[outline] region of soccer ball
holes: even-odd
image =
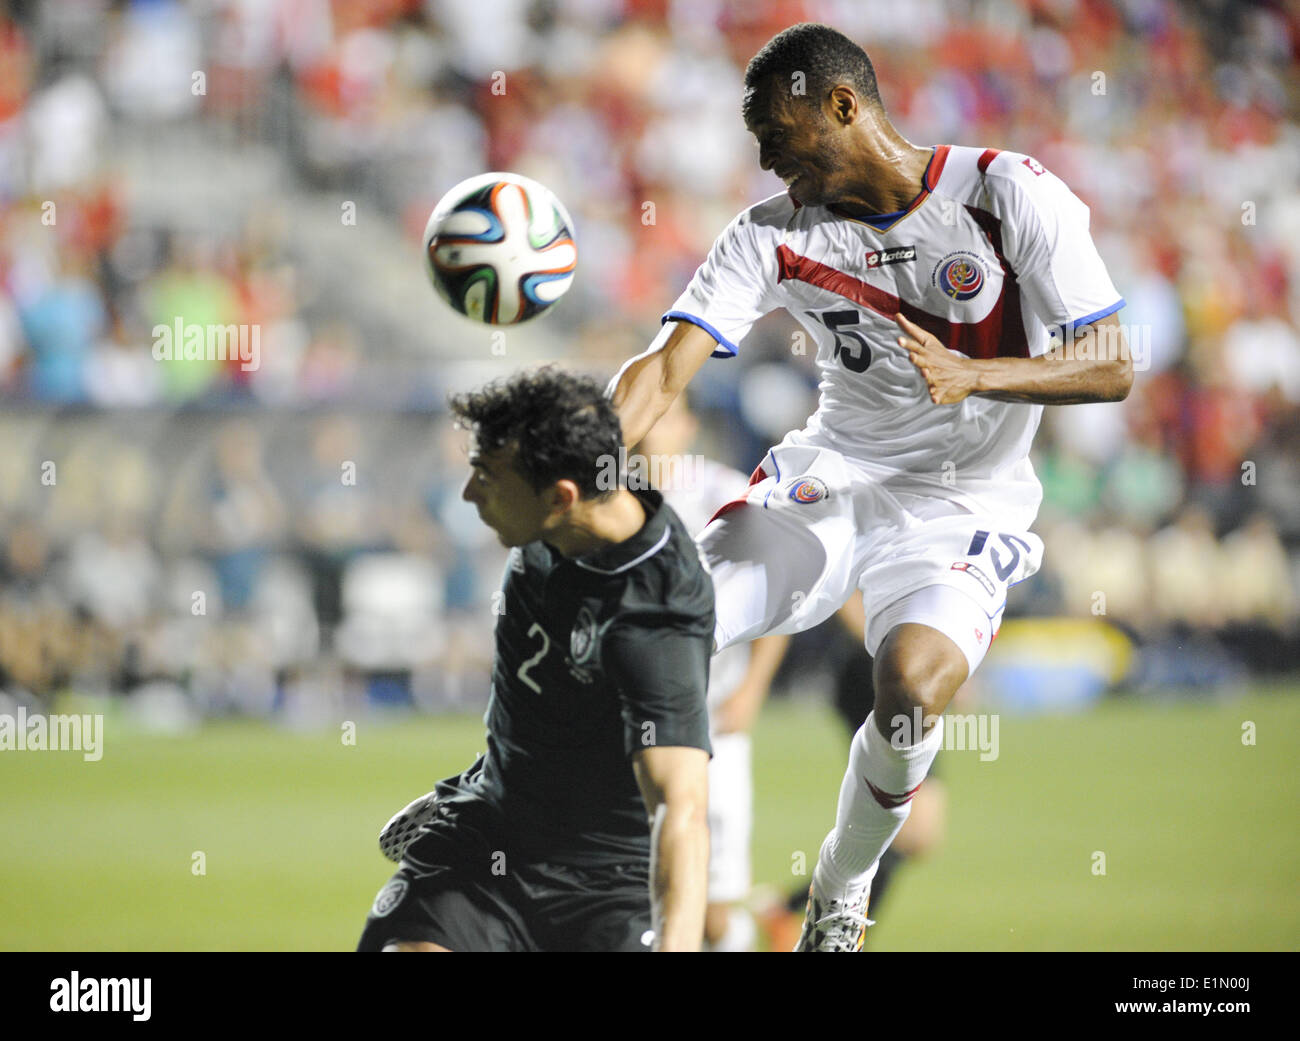
[[[492,172],[464,180],[446,193],[432,212],[424,232],[425,263],[434,288],[455,310],[477,321],[495,325],[516,324],[530,319],[549,309],[571,286],[577,258],[570,215],[552,192],[534,180],[512,173]]]

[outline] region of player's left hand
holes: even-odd
[[[931,399],[935,404],[945,405],[959,403],[976,390],[976,375],[970,359],[949,350],[934,336],[900,314],[896,314],[896,322],[904,334],[898,338],[898,343],[907,350],[911,361],[920,371],[928,386]]]

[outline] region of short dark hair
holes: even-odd
[[[498,379],[474,391],[450,396],[449,407],[458,424],[473,431],[480,451],[491,452],[510,447],[515,449],[514,469],[538,492],[565,478],[576,482],[584,498],[605,499],[616,489],[598,483],[598,474],[608,467],[602,460],[618,460],[622,441],[621,423],[602,387],[593,380],[549,365]]]
[[[883,109],[872,63],[864,50],[845,35],[821,23],[800,23],[784,30],[769,40],[749,62],[744,81],[746,92],[745,106],[747,116],[758,88],[774,77],[790,85],[795,72],[804,74],[804,100],[817,104],[839,83],[848,83],[864,100]]]

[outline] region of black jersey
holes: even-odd
[[[459,807],[479,821],[486,807],[511,847],[529,857],[580,865],[649,856],[647,812],[634,777],[631,756],[650,746],[689,746],[709,751],[706,693],[714,622],[714,589],[688,532],[658,492],[635,492],[647,512],[647,521],[634,537],[584,558],[568,559],[540,540],[511,551],[499,602],[491,699],[484,719],[488,729],[486,754],[461,776],[440,786],[439,800],[453,816]]]

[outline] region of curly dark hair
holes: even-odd
[[[510,447],[515,449],[514,469],[538,492],[564,478],[576,482],[584,498],[605,499],[617,489],[598,483],[598,474],[607,469],[609,460],[618,460],[623,441],[620,422],[602,387],[592,379],[549,366],[517,372],[470,392],[451,396],[448,405],[459,425],[473,431],[480,451],[491,452]]]
[[[818,23],[800,23],[784,30],[769,40],[749,62],[744,79],[746,116],[755,102],[759,87],[775,76],[788,85],[794,72],[803,72],[806,81],[803,100],[817,104],[839,83],[848,84],[868,103],[883,109],[873,66],[866,52],[849,38],[831,27]]]

